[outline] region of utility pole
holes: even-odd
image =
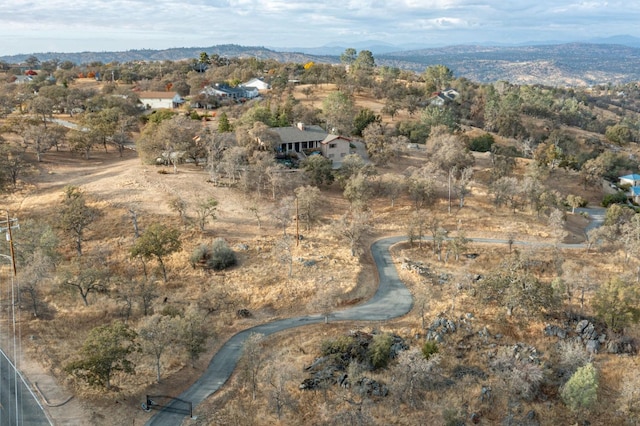
[[[299,246],[300,237],[299,232],[299,222],[300,218],[299,217],[298,198],[296,197],[295,199],[296,215],[295,219],[296,223],[296,246]]]
[[[17,274],[14,248],[12,236],[12,229],[19,229],[18,218],[10,218],[9,212],[7,209],[6,214],[6,218],[4,221],[0,221],[0,232],[6,232],[6,238],[9,244],[12,267],[13,271],[13,275],[16,276]]]

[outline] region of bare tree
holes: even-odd
[[[62,229],[70,233],[75,241],[75,246],[78,256],[82,256],[82,244],[84,240],[84,231],[95,221],[99,214],[98,210],[87,205],[85,199],[84,195],[78,187],[72,186],[67,186],[64,190],[65,196],[63,200],[59,215],[59,223]]]
[[[33,315],[34,317],[38,317],[42,303],[41,289],[43,285],[49,278],[55,266],[51,257],[45,254],[43,250],[38,248],[30,257],[26,265],[20,269],[20,291],[29,297]]]
[[[626,371],[622,384],[620,394],[618,401],[619,410],[626,416],[630,424],[638,424],[640,421],[640,371],[636,368]]]
[[[264,336],[261,334],[252,333],[245,342],[243,348],[242,372],[244,373],[244,377],[250,387],[253,401],[256,399],[258,386],[260,378],[259,373],[266,358],[263,345]]]
[[[266,363],[264,371],[262,374],[264,383],[268,384],[269,392],[269,404],[273,409],[278,420],[281,420],[282,416],[287,409],[293,411],[297,406],[297,402],[295,396],[290,389],[290,384],[294,376],[294,372],[290,363],[283,362],[276,359],[271,359]]]
[[[110,274],[109,270],[103,267],[93,265],[101,265],[97,258],[83,262],[76,261],[66,270],[63,272],[61,280],[63,286],[76,290],[81,297],[85,306],[89,306],[88,299],[88,295],[92,293],[105,293],[108,289],[107,285]]]
[[[159,384],[161,377],[161,359],[166,350],[178,341],[179,331],[179,318],[156,314],[146,317],[138,331],[138,335],[141,340],[141,348],[143,352],[153,357],[155,362],[156,374],[156,379]]]
[[[179,339],[180,343],[185,349],[194,368],[195,363],[200,356],[205,352],[207,340],[215,334],[210,324],[197,308],[190,306],[186,311],[184,315],[180,320],[179,325],[179,330],[180,334]]]
[[[187,214],[187,202],[179,196],[176,196],[169,201],[169,207],[178,214],[180,220],[183,224],[185,230],[189,221]]]
[[[467,195],[471,192],[469,187],[473,174],[473,169],[470,167],[466,167],[459,172],[453,174],[455,180],[454,181],[453,186],[455,190],[458,197],[459,203],[459,208],[464,207],[464,203]]]
[[[283,232],[283,236],[287,236],[287,228],[293,220],[295,201],[294,197],[283,197],[271,212],[271,215],[275,222],[276,226],[281,227]]]
[[[510,206],[513,210],[515,212],[517,204],[517,199],[518,189],[520,186],[516,177],[501,177],[492,183],[490,187],[490,191],[494,196],[494,204],[496,207],[500,207],[504,205]]]
[[[418,348],[412,348],[399,353],[397,359],[397,363],[392,367],[390,372],[392,379],[390,383],[390,387],[393,395],[402,403],[408,404],[413,408],[419,408],[418,404],[423,404],[425,400],[424,396],[424,392],[428,387],[428,383],[439,377],[439,366],[441,359],[440,354],[433,355],[427,360]]]
[[[321,195],[320,191],[317,187],[307,185],[295,189],[295,193],[297,198],[297,205],[299,213],[298,218],[299,220],[304,221],[307,231],[311,229],[311,224],[317,221],[321,208]]]
[[[349,244],[352,257],[362,253],[362,249],[361,244],[364,237],[371,229],[370,213],[358,210],[349,212],[336,221],[333,221],[332,228],[336,236]]]
[[[293,238],[289,235],[284,235],[277,241],[274,247],[274,251],[276,256],[281,263],[285,264],[288,268],[288,276],[291,277],[293,272]]]
[[[209,220],[216,220],[216,212],[218,204],[218,201],[212,198],[207,199],[200,199],[197,201],[195,206],[198,225],[201,231],[204,232],[206,223]]]
[[[426,228],[426,219],[425,215],[414,211],[411,216],[407,228],[407,233],[410,244],[413,245],[417,240],[418,244],[418,247],[421,248]]]
[[[553,209],[549,217],[549,223],[556,247],[561,243],[568,233],[564,228],[566,220],[564,212],[558,209]]]
[[[396,175],[391,174],[386,176],[382,182],[383,191],[386,196],[388,196],[391,202],[391,207],[395,207],[395,201],[398,199],[405,189],[405,183],[402,179],[397,177]]]

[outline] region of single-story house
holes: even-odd
[[[629,190],[627,194],[635,203],[640,203],[640,174],[631,174],[619,177],[619,185],[628,185],[630,186]]]
[[[23,84],[28,83],[33,81],[33,77],[29,75],[20,75],[14,77],[13,83],[18,84]]]
[[[619,184],[622,185],[629,185],[632,187],[640,186],[640,174],[631,174],[619,177]]]
[[[325,130],[318,126],[314,125],[306,125],[303,123],[299,123],[295,126],[283,127],[279,127],[271,129],[279,135],[281,142],[278,152],[285,153],[295,152],[299,153],[309,149],[316,149],[321,152],[321,143],[327,138],[328,134]]]
[[[162,108],[167,109],[178,108],[186,101],[176,92],[143,91],[138,93],[141,104],[147,109],[160,109]]]
[[[268,90],[271,88],[270,84],[269,84],[258,78],[253,78],[251,79],[245,83],[241,84],[242,87],[249,88],[254,88],[260,90]]]
[[[330,159],[335,163],[341,163],[343,158],[351,153],[351,139],[343,136],[330,134],[321,143],[321,152],[326,158]]]
[[[450,89],[445,89],[441,91],[433,93],[432,98],[429,98],[429,104],[435,106],[442,107],[447,103],[456,99],[460,94],[454,89],[448,88]]]
[[[238,101],[245,99],[252,99],[260,95],[257,88],[253,87],[246,87],[240,86],[236,87],[232,87],[225,84],[217,84],[207,87],[200,93],[209,96],[216,96],[220,98],[239,100]]]

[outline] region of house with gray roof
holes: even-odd
[[[299,123],[295,126],[272,128],[279,136],[281,141],[278,151],[282,153],[286,153],[295,152],[299,153],[309,149],[316,149],[321,152],[321,144],[329,134],[319,126],[313,125],[306,125],[303,123]]]
[[[252,99],[260,95],[257,88],[253,87],[246,87],[240,86],[236,87],[232,87],[226,84],[216,84],[207,87],[200,93],[209,96],[215,96],[220,98],[229,99],[240,101],[247,99]]]

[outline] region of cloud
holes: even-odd
[[[317,46],[336,41],[346,44],[365,39],[375,39],[398,44],[426,39],[444,40],[448,43],[469,43],[493,40],[527,41],[532,40],[574,40],[578,37],[608,36],[618,34],[640,35],[636,24],[640,19],[640,2],[588,0],[488,0],[323,0],[161,0],[151,2],[144,0],[4,0],[0,17],[0,39],[10,41],[0,46],[0,54],[40,51],[44,40],[49,48],[61,51],[90,50],[96,43],[111,50],[122,50],[144,47],[154,48],[229,43],[291,47]]]

